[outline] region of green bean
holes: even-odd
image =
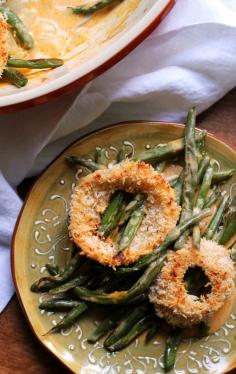
[[[56,265],[54,265],[47,263],[45,266],[49,274],[52,276],[58,275],[60,271],[59,272],[59,267]]]
[[[160,173],[161,173],[165,170],[167,163],[167,162],[168,161],[164,160],[160,162],[155,165],[155,170]]]
[[[195,193],[197,182],[197,178],[198,164],[196,154],[195,131],[196,116],[196,112],[194,108],[189,111],[187,121],[185,128],[185,156],[184,185],[183,204],[183,208],[187,211],[191,212],[187,214],[188,218],[192,211],[193,205],[193,198]]]
[[[111,292],[114,290],[120,289],[122,287],[126,287],[127,285],[127,283],[129,287],[131,280],[129,276],[128,279],[123,277],[124,278],[113,276],[115,275],[113,270],[111,270],[111,276],[110,276],[108,281],[97,289],[99,291],[106,293]]]
[[[66,159],[69,164],[78,166],[82,166],[87,168],[92,171],[96,171],[101,169],[105,169],[106,168],[104,165],[98,164],[95,162],[94,161],[85,159],[80,157],[74,156],[68,156]]]
[[[68,264],[65,268],[63,272],[58,275],[54,278],[58,283],[61,283],[66,281],[74,274],[84,261],[84,257],[78,253],[73,256]]]
[[[205,274],[202,270],[193,268],[189,268],[185,274],[184,279],[184,280],[186,283],[186,287],[188,294],[193,295],[200,297],[201,293],[204,289],[204,287],[208,282],[208,280]]]
[[[208,279],[203,270],[194,268],[189,268],[185,274],[184,278],[186,290],[189,295],[193,295],[199,297],[203,294],[206,289],[206,284],[208,283]]]
[[[145,161],[161,161],[169,157],[172,157],[178,154],[185,149],[185,143],[184,138],[180,138],[178,139],[165,144],[161,144],[155,147],[155,149],[147,151],[141,153],[136,155],[133,159],[138,162]],[[205,135],[205,132],[201,131],[196,133],[196,141],[200,141]]]
[[[206,141],[207,131],[203,130],[205,136],[196,144],[196,151],[198,162],[198,163],[202,163],[201,162],[206,155],[206,144],[205,146]]]
[[[118,351],[124,348],[128,345],[136,338],[144,332],[149,327],[150,323],[151,315],[147,315],[147,316],[143,318],[134,325],[129,331],[126,335],[121,338],[111,346],[107,347],[107,349],[111,352]]]
[[[176,358],[177,351],[181,342],[182,338],[182,332],[178,330],[174,332],[173,332],[171,336],[169,336],[166,342],[166,344],[164,356],[164,368],[165,372],[169,372],[174,367]]]
[[[219,226],[212,238],[212,242],[213,241],[217,243],[219,243],[221,237],[223,232],[223,227],[224,226],[220,225]],[[226,248],[226,245],[225,246]]]
[[[64,283],[65,282],[72,276],[82,263],[84,260],[82,256],[81,256],[77,253],[71,260],[70,262],[63,272],[53,277],[43,277],[38,280],[31,285],[31,291],[34,292],[40,292],[47,291],[53,288],[55,288],[59,285]]]
[[[103,9],[108,6],[114,3],[117,3],[122,1],[124,0],[101,0],[91,6],[84,5],[73,7],[69,7],[71,8],[73,13],[76,14],[85,15],[89,15],[93,14],[98,11]]]
[[[136,306],[140,304],[140,305],[144,305],[143,304],[148,302],[149,300],[147,293],[142,293],[144,294],[140,294],[134,297],[129,300],[127,300],[126,304],[129,305],[134,305]]]
[[[76,255],[78,254],[79,250],[79,249],[75,243],[73,241],[71,249],[71,258],[72,258]]]
[[[232,260],[235,262],[236,262],[236,246],[234,245],[231,250],[231,251],[230,255]]]
[[[151,322],[150,328],[149,329],[146,335],[145,340],[145,344],[148,344],[157,334],[160,330],[160,321],[159,319],[155,317]]]
[[[19,59],[9,58],[7,62],[7,67],[18,68],[37,69],[50,69],[59,67],[63,65],[64,61],[63,60],[54,58],[44,59],[25,60]]]
[[[168,183],[169,183],[170,187],[174,188],[178,180],[179,176],[175,178],[170,180]],[[182,171],[183,173],[183,170]]]
[[[116,243],[116,248],[118,252],[118,248],[119,242],[120,241],[125,229],[125,225],[121,226],[119,226],[119,221],[117,224],[117,227],[115,228],[114,229],[110,235],[110,238],[115,245]],[[124,203],[121,209],[121,212],[123,212],[125,205],[125,203]]]
[[[135,324],[147,314],[147,306],[145,305],[135,309],[132,311],[128,310],[127,312],[123,317],[116,329],[114,330],[112,334],[108,336],[104,342],[104,347],[108,348],[109,346],[113,346],[117,341],[129,332],[129,331],[133,326]]]
[[[117,252],[118,255],[119,240],[120,241],[125,229],[125,225],[119,227],[119,221],[117,224],[117,227],[113,229],[113,230],[109,236],[112,241],[115,245]],[[124,207],[125,203],[121,209],[122,212],[124,208]]]
[[[119,163],[124,160],[125,160],[127,156],[126,153],[125,145],[123,143],[122,146],[117,155],[117,162]]]
[[[235,234],[236,236],[236,196],[235,196],[225,216],[225,222],[224,220],[223,230],[220,236],[219,243],[220,244],[225,245]]]
[[[235,171],[235,169],[230,169],[221,171],[218,172],[214,172],[213,177],[212,183],[214,184],[215,183],[220,183],[225,181],[229,179],[234,175]]]
[[[89,273],[88,271],[88,273],[90,276],[89,278],[88,276],[88,281],[83,284],[83,286],[92,289],[98,289],[101,287],[102,289],[103,278],[104,280],[104,274],[99,272],[98,268],[92,266]]]
[[[96,276],[98,274],[94,273],[96,274],[95,277],[93,276],[88,279],[88,280],[83,286],[90,289],[91,288],[96,288],[97,283]]]
[[[42,301],[39,305],[39,308],[42,309],[51,311],[63,309],[71,309],[79,305],[80,303],[77,301],[70,299],[53,298]]]
[[[5,68],[3,71],[2,75],[2,79],[6,80],[9,84],[10,83],[18,88],[21,88],[27,85],[28,81],[28,79],[20,72],[14,69],[10,68]]]
[[[116,226],[118,223],[120,216],[121,212],[121,208],[124,200],[125,195],[124,191],[116,191],[111,200],[102,217],[100,226],[98,230],[98,231],[104,238],[108,237],[111,232]]]
[[[201,183],[203,177],[210,163],[210,159],[209,156],[205,156],[200,163],[200,164],[197,174],[197,179],[198,183]]]
[[[211,240],[212,240],[213,237],[215,233],[218,228],[223,216],[224,211],[229,199],[228,195],[224,195],[226,196],[223,196],[221,202],[209,225],[205,234],[206,239]]]
[[[55,281],[53,277],[49,277],[43,277],[33,283],[30,288],[31,291],[36,293],[48,291],[53,288],[56,287],[57,287],[58,283]]]
[[[217,200],[218,200],[221,195],[221,191],[219,189],[218,191],[214,190],[213,190],[209,197],[208,197],[204,206],[204,208],[209,208],[213,205],[214,205]]]
[[[133,211],[127,224],[123,234],[119,243],[119,251],[122,251],[128,247],[129,247],[142,223],[145,213],[145,207],[143,203],[142,205],[135,210]]]
[[[206,198],[210,189],[212,181],[213,173],[213,168],[214,167],[210,166],[206,169],[198,195],[196,203],[193,211],[195,215],[195,213],[197,213],[202,210],[205,204]],[[193,228],[193,243],[195,247],[195,248],[199,249],[200,247],[200,240],[201,238],[199,225],[195,225]]]
[[[205,322],[201,322],[199,328],[199,333],[200,337],[205,337],[209,335],[210,333],[210,328],[209,324],[208,324]]]
[[[56,294],[64,293],[72,289],[77,286],[79,286],[83,284],[88,280],[89,277],[90,276],[81,274],[82,275],[80,275],[64,284],[50,290],[49,293],[53,295],[58,295]]]
[[[102,277],[102,279],[99,285],[100,286],[96,288],[100,290],[102,289],[103,290],[104,286],[105,288],[107,284],[109,284],[113,280],[109,274],[109,269],[106,274],[106,271],[107,270],[105,266],[104,265],[105,269],[106,269],[104,273],[103,269],[100,270],[100,266],[96,267],[96,266],[95,264],[94,270],[99,272]],[[112,268],[111,273],[113,270]]]
[[[49,334],[57,332],[72,325],[74,323],[75,323],[79,316],[83,313],[88,309],[88,307],[87,303],[83,302],[81,302],[66,314],[64,318],[55,326],[46,333]]]
[[[104,336],[116,326],[119,321],[120,321],[124,314],[124,309],[120,309],[112,311],[108,317],[102,321],[94,331],[90,337],[88,338],[88,342],[91,343],[95,343],[101,338]]]
[[[28,31],[26,27],[19,17],[11,10],[8,8],[4,6],[0,6],[0,13],[2,13],[7,22],[11,27],[18,42],[26,49],[32,49],[34,46],[34,41],[31,35]]]
[[[118,225],[121,226],[125,224],[128,220],[133,212],[140,207],[143,203],[144,199],[144,195],[142,194],[136,194],[134,198],[129,202],[122,212],[120,217]]]
[[[180,205],[181,203],[183,190],[184,178],[184,172],[183,169],[176,181],[173,187],[175,191],[176,196],[175,197],[177,204]]]
[[[116,270],[117,275],[118,274],[122,274],[135,272],[140,270],[146,267],[151,263],[158,258],[158,256],[166,251],[180,236],[187,229],[197,223],[202,219],[205,217],[210,215],[210,209],[206,209],[201,212],[195,215],[184,223],[180,224],[173,229],[166,237],[162,244],[153,251],[152,253],[145,256],[140,260],[132,267],[121,267]]]
[[[187,120],[185,128],[185,159],[184,178],[184,182],[182,200],[182,210],[181,214],[180,223],[187,220],[192,216],[193,206],[193,202],[196,189],[197,185],[197,180],[198,162],[196,152],[195,132],[196,116],[196,112],[195,107],[189,111]],[[189,231],[185,231],[181,236],[175,244],[174,248],[178,249],[182,248],[185,242],[188,235],[189,235]]]
[[[98,164],[107,166],[108,160],[107,156],[106,155],[106,150],[104,148],[96,147],[95,158],[95,162]]]

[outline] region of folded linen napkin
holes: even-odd
[[[66,146],[75,139],[89,131],[111,123],[133,119],[154,119],[176,121],[183,120],[189,107],[195,105],[199,113],[210,106],[236,85],[236,0],[177,0],[175,7],[152,35],[122,61],[87,86],[79,95],[75,93],[62,97],[55,102],[14,114],[1,116],[0,125],[0,193],[0,311],[5,307],[13,292],[10,275],[9,253],[11,234],[21,203],[13,189],[28,175],[35,175],[40,171]]]

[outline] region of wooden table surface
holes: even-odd
[[[40,344],[36,341],[29,328],[25,320],[15,295],[0,317],[0,374],[14,374],[18,373],[33,374],[62,374],[69,372],[62,367],[54,357],[44,350]],[[203,114],[198,117],[198,127],[206,129],[220,138],[236,149],[236,88]]]

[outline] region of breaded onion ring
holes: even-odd
[[[175,201],[175,192],[169,185],[161,174],[157,173],[151,166],[143,162],[139,163],[132,161],[125,161],[110,168],[97,171],[84,177],[74,191],[72,196],[70,216],[71,220],[69,228],[72,237],[74,241],[81,249],[83,254],[103,264],[113,267],[132,263],[153,250],[155,246],[161,243],[172,228],[174,228],[179,216],[180,208]],[[117,249],[114,243],[98,236],[97,232],[101,219],[101,215],[105,210],[109,202],[110,196],[117,190],[124,190],[130,193],[142,193],[147,195],[145,203],[145,209],[146,215],[138,231],[129,248],[126,248],[121,254],[117,255]]]
[[[184,248],[176,252],[170,251],[167,258],[167,261],[150,290],[149,299],[154,304],[157,315],[166,319],[169,324],[179,327],[189,327],[198,324],[202,321],[206,321],[210,314],[219,310],[233,290],[234,286],[234,270],[233,263],[226,248],[206,239],[202,239],[199,251],[191,247],[191,241],[188,242]],[[196,266],[201,268],[209,279],[211,290],[208,294],[198,297],[187,293],[184,282],[184,276],[187,270]]]

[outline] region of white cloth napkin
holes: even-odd
[[[70,142],[92,129],[101,127],[110,123],[133,119],[153,119],[177,121],[183,120],[188,109],[195,104],[199,113],[210,106],[236,85],[236,0],[177,0],[175,7],[152,35],[121,62],[87,86],[78,96],[74,93],[61,98],[56,102],[14,114],[1,116],[0,123],[0,188],[0,311],[5,307],[13,292],[10,275],[9,252],[12,231],[21,203],[13,189],[28,175],[35,175],[40,171]]]

